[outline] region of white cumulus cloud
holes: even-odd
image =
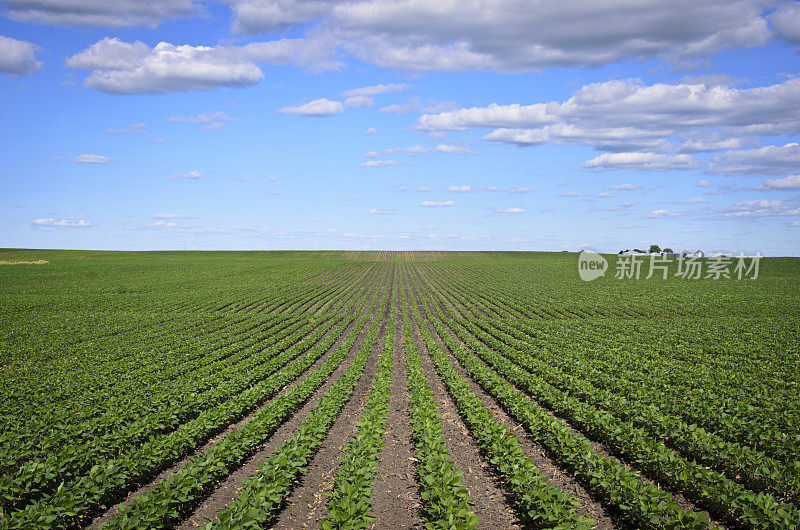
[[[771,16],[770,20],[776,33],[781,37],[791,42],[800,46],[800,5],[796,2],[787,1],[789,2],[782,2]]]
[[[761,189],[780,190],[796,190],[800,189],[800,174],[795,174],[779,179],[767,179],[760,187]]]
[[[177,45],[162,41],[152,48],[141,41],[130,43],[107,37],[78,53],[66,59],[66,65],[72,68],[91,70],[83,85],[108,93],[127,94],[177,92],[196,90],[207,90],[223,87],[243,87],[258,83],[264,77],[258,63],[286,64],[292,62],[302,63],[307,47],[300,39],[286,39],[264,42],[256,42],[241,46],[203,46]],[[308,56],[308,61],[314,61],[318,58]]]
[[[363,0],[346,2],[278,2],[284,14],[292,13],[296,20],[311,21],[319,17],[336,27],[352,41],[358,56],[379,66],[415,70],[468,70],[523,71],[548,67],[599,66],[630,58],[667,57],[680,61],[710,54],[726,48],[758,46],[767,42],[771,35],[762,4],[754,0],[709,0],[702,2],[679,0],[667,4],[653,0],[642,0],[633,5],[623,0],[614,0],[600,3],[571,0],[564,2],[533,1],[521,4],[516,0],[497,0],[490,2],[423,2],[416,0]],[[241,1],[240,6],[254,3]]]
[[[41,66],[41,62],[37,61],[35,55],[37,46],[29,42],[4,36],[0,36],[0,73],[5,73],[18,76],[24,76],[32,74],[40,70]]]
[[[516,104],[466,108],[422,115],[415,126],[424,131],[462,130],[480,128],[494,128],[482,138],[487,141],[521,146],[533,146],[549,143],[557,145],[582,144],[600,151],[665,153],[673,149],[670,140],[682,138],[678,151],[682,154],[754,147],[759,145],[754,136],[800,134],[800,78],[793,78],[775,85],[741,89],[726,86],[691,83],[645,85],[638,79],[619,80],[585,85],[564,102],[539,102],[528,105]]]
[[[800,143],[789,143],[782,146],[767,146],[757,149],[732,151],[716,156],[706,169],[707,172],[715,174],[740,175],[776,175],[796,171],[800,166]]]

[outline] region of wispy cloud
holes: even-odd
[[[660,209],[649,212],[646,216],[648,218],[666,218],[678,216],[681,212],[677,210],[673,209]]]
[[[800,209],[789,205],[782,201],[778,200],[757,199],[753,200],[739,202],[732,205],[714,208],[714,212],[720,217],[725,218],[747,218],[760,217],[783,216],[800,216]]]
[[[77,163],[90,164],[107,164],[112,161],[107,157],[95,154],[82,154],[73,158],[73,161]]]
[[[152,222],[148,223],[144,226],[147,228],[175,228],[179,226],[177,223],[171,221],[159,220]]]
[[[409,154],[414,155],[425,154],[431,151],[430,150],[418,144],[413,146],[401,147],[389,148],[383,151],[383,155],[390,155],[402,153],[403,154]]]
[[[31,221],[31,225],[38,227],[67,228],[82,228],[91,227],[92,225],[89,221],[82,219],[59,219],[59,220],[51,218],[41,218]]]
[[[390,105],[380,108],[378,112],[381,113],[398,114],[411,112],[418,111],[422,109],[422,104],[417,100],[411,100],[407,102],[402,104],[394,104]]]
[[[621,153],[605,153],[584,162],[581,167],[594,171],[638,170],[653,171],[688,170],[698,168],[700,163],[690,155],[683,154],[671,155],[658,153],[636,152],[623,152]]]
[[[198,179],[202,177],[201,172],[197,170],[193,170],[188,172],[175,174],[171,175],[169,179]]]
[[[346,97],[369,96],[374,96],[392,92],[407,90],[412,86],[404,83],[395,84],[397,83],[390,84],[380,84],[363,87],[346,91],[341,94]]]
[[[344,104],[347,108],[360,108],[373,106],[374,102],[373,98],[365,96],[353,96],[345,99]]]
[[[385,160],[369,160],[364,162],[359,165],[365,167],[382,167],[393,166],[399,163],[394,160],[389,159]]]
[[[326,98],[321,98],[299,106],[286,106],[279,109],[280,113],[285,114],[306,116],[315,117],[326,117],[342,113],[344,110],[344,106],[341,102],[329,100]]]
[[[457,145],[448,144],[440,143],[435,147],[435,151],[444,153],[457,154],[472,154],[475,152],[469,148]]]
[[[126,127],[118,129],[112,128],[107,129],[106,134],[125,134],[129,133],[138,134],[147,134],[147,128],[145,123],[135,123]]]
[[[185,217],[181,214],[171,213],[157,213],[151,216],[154,219],[176,219],[183,218]]]
[[[631,191],[640,190],[646,187],[641,185],[636,185],[625,183],[627,184],[615,185],[611,185],[611,189],[615,190],[626,191]]]
[[[447,201],[422,201],[421,206],[424,207],[450,207],[455,205],[454,201],[449,200]]]
[[[223,127],[227,123],[235,122],[235,119],[229,116],[223,111],[215,111],[217,112],[203,114],[203,113],[193,116],[179,116],[166,118],[168,122],[177,123],[184,123],[200,125],[203,130],[217,130]]]
[[[498,208],[494,209],[494,213],[509,214],[521,214],[526,213],[526,209],[518,207],[512,207],[510,208]]]

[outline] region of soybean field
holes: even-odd
[[[0,249],[0,528],[487,528],[799,528],[800,515],[800,258],[763,258],[757,278],[682,278],[672,269],[648,279],[615,278],[613,271],[593,281],[580,281],[576,253],[328,251],[222,252],[121,252]]]

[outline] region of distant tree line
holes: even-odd
[[[656,244],[651,244],[648,251],[642,250],[643,249],[634,248],[633,251],[634,252],[645,254],[660,253],[664,252],[667,253],[674,253],[673,249],[667,247],[662,250],[660,246]],[[617,254],[623,254],[631,251],[629,248],[624,250],[620,250]]]

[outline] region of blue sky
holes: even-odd
[[[280,0],[191,1],[0,0],[0,246],[35,248],[162,249],[458,249],[571,250],[587,247],[609,252],[648,245],[772,255],[800,255],[800,2],[696,1],[521,2],[514,0],[471,2]]]

